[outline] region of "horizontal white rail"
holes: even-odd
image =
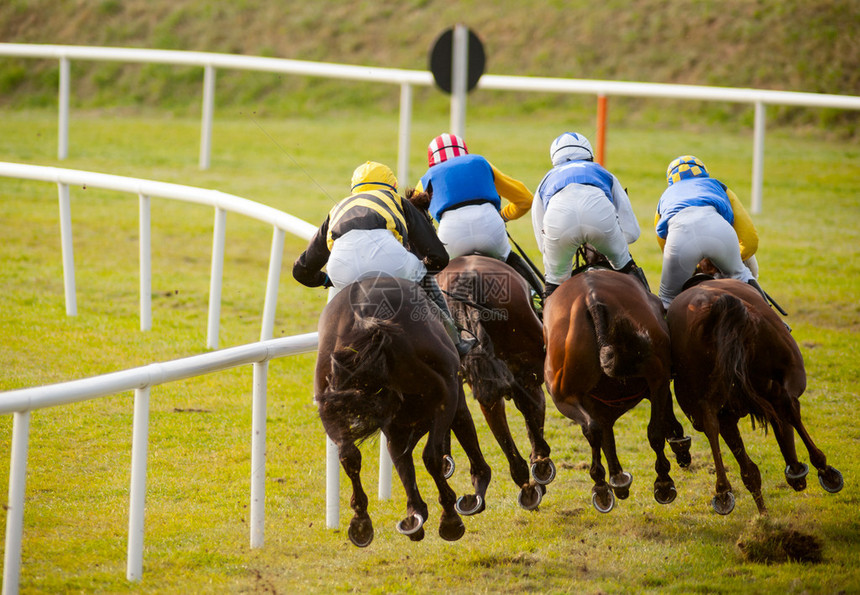
[[[0,56],[55,59],[60,62],[58,155],[61,160],[66,158],[68,150],[69,61],[73,59],[190,65],[204,68],[202,123],[200,154],[200,169],[208,169],[210,161],[215,79],[214,68],[250,70],[401,85],[400,120],[397,176],[401,179],[408,179],[408,151],[411,125],[412,85],[431,86],[434,82],[431,72],[389,68],[362,66],[204,52],[129,48],[0,43]],[[512,91],[589,94],[599,97],[618,96],[749,103],[754,106],[755,114],[751,183],[751,211],[760,214],[762,206],[765,118],[765,105],[787,105],[839,109],[860,110],[860,97],[845,95],[672,84],[498,75],[486,74],[479,79],[478,88]],[[462,113],[455,114],[456,97],[452,95],[452,126],[465,128],[465,100],[460,101]],[[603,156],[602,143],[597,152]]]
[[[223,192],[181,185],[99,173],[52,167],[0,162],[0,176],[57,183],[59,189],[61,230],[66,308],[68,315],[76,315],[75,281],[69,189],[77,185],[138,194],[140,199],[141,328],[148,331],[151,326],[151,270],[149,197],[158,197],[208,205],[216,210],[211,275],[207,346],[215,349],[218,345],[221,288],[224,252],[224,220],[228,211],[247,216],[273,226],[274,231],[261,329],[261,340],[272,339],[282,259],[284,234],[288,232],[304,239],[310,239],[316,231],[316,226],[277,209]]]

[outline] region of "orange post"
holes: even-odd
[[[607,104],[607,97],[599,94],[597,106],[597,124],[596,133],[597,137],[596,160],[600,165],[605,165],[605,134],[606,126]]]

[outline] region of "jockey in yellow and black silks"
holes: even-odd
[[[432,225],[419,210],[397,193],[397,179],[388,167],[380,163],[368,161],[354,170],[351,182],[352,194],[341,200],[332,208],[322,224],[310,241],[307,248],[293,264],[293,277],[301,283],[310,287],[332,286],[337,290],[362,279],[383,275],[400,278],[421,284],[431,299],[439,307],[444,325],[462,356],[475,343],[461,338],[433,275],[448,265],[448,256]]]

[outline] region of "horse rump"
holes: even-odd
[[[321,419],[332,440],[339,443],[343,441],[360,442],[377,433],[393,416],[402,402],[399,393],[388,388],[386,383],[393,360],[393,338],[402,332],[397,324],[386,319],[357,317],[352,330],[340,343],[344,346],[331,353],[331,369],[327,377],[327,386],[317,398]]]
[[[607,306],[596,298],[592,291],[586,297],[587,309],[593,323],[599,348],[599,358],[601,367],[604,373],[611,378],[616,378],[635,375],[643,362],[650,358],[652,350],[651,340],[647,332],[625,316],[612,316]]]
[[[779,423],[778,417],[771,403],[760,395],[753,382],[755,371],[752,360],[756,344],[757,327],[761,322],[756,314],[751,312],[741,299],[729,293],[722,293],[712,303],[707,317],[703,322],[703,336],[709,337],[715,354],[714,371],[710,377],[718,394],[726,395],[726,407],[740,417],[749,413],[754,428],[757,422],[767,431],[768,422]]]

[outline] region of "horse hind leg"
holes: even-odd
[[[550,457],[551,450],[544,437],[545,401],[541,386],[526,388],[525,384],[517,380],[512,399],[525,420],[528,436],[532,449],[529,459],[531,464],[531,474],[535,482],[540,485],[545,486],[552,482],[556,476],[556,468]]]
[[[703,417],[702,426],[710,445],[716,473],[715,495],[712,500],[712,507],[718,514],[727,515],[733,511],[735,504],[735,500],[730,483],[727,476],[719,444],[719,432],[720,425],[714,412],[710,410],[705,410],[701,412]]]
[[[354,443],[349,442],[339,445],[339,456],[342,467],[352,483],[353,489],[351,500],[351,507],[354,511],[354,515],[350,522],[348,536],[351,542],[358,547],[367,547],[373,540],[374,532],[371,520],[367,511],[368,505],[368,498],[362,486],[360,475],[361,465],[361,453]]]
[[[443,426],[438,416],[430,430],[422,456],[425,467],[435,482],[439,493],[439,502],[442,508],[442,513],[439,528],[439,534],[445,541],[457,541],[465,534],[465,526],[456,509],[456,495],[444,476],[443,461],[443,452],[444,438],[453,424],[453,420]],[[457,389],[452,387],[455,395]],[[415,491],[417,497],[417,485]]]
[[[787,482],[797,491],[805,489],[806,485],[805,477],[808,467],[797,459],[794,441],[794,429],[796,429],[810,456],[810,461],[818,471],[819,482],[824,489],[831,493],[839,492],[844,484],[842,474],[835,468],[827,464],[826,456],[814,443],[803,423],[800,416],[800,402],[796,399],[791,399],[790,403],[782,408],[781,419],[788,419],[791,425],[785,423],[773,425],[775,435],[787,465],[785,473]]]
[[[768,515],[761,491],[761,475],[758,467],[748,455],[742,438],[737,426],[738,419],[725,416],[720,416],[720,433],[738,463],[740,468],[742,481],[747,489],[752,495],[760,515]]]
[[[671,411],[672,406],[671,395],[668,384],[656,386],[652,384],[650,389],[652,394],[651,403],[651,415],[647,430],[649,443],[656,456],[655,465],[655,470],[657,474],[654,485],[654,496],[656,501],[661,504],[669,504],[677,498],[677,492],[674,482],[670,475],[671,464],[665,454],[664,449],[667,437],[672,430],[667,423],[668,416],[667,411]]]
[[[475,493],[471,495],[463,495],[457,501],[455,507],[459,514],[469,516],[483,512],[485,508],[486,493],[491,479],[491,469],[487,463],[481,451],[473,419],[466,403],[465,395],[461,386],[459,392],[459,403],[452,430],[470,461],[470,474]],[[447,480],[450,476],[443,464],[443,475]],[[448,452],[450,452],[450,432],[448,436]]]
[[[421,541],[425,535],[423,526],[428,517],[428,507],[421,497],[418,489],[413,458],[413,452],[417,439],[411,431],[402,429],[398,430],[390,428],[387,433],[389,454],[403,486],[407,499],[407,516],[396,524],[396,528],[398,532],[409,537],[413,541]],[[440,460],[438,464],[441,471],[442,463],[441,458],[442,454],[440,449]]]
[[[601,462],[601,447],[603,440],[602,434],[604,430],[596,420],[592,419],[582,426],[582,431],[592,448],[592,461],[589,473],[594,483],[592,490],[592,503],[599,512],[606,513],[610,512],[615,506],[615,498],[613,492],[605,479],[606,472]]]
[[[602,450],[606,458],[609,475],[608,482],[614,493],[617,498],[623,500],[629,497],[629,489],[633,480],[632,474],[623,470],[617,455],[616,443],[614,434],[614,430],[611,426],[609,429],[602,432]]]

